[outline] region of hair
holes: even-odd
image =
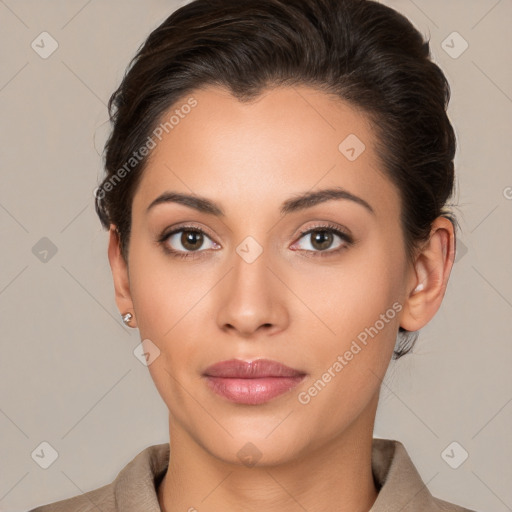
[[[429,44],[407,18],[391,8],[371,0],[194,0],[175,11],[149,35],[129,64],[120,85],[110,98],[108,106],[112,131],[106,143],[104,156],[106,175],[95,193],[95,208],[103,227],[116,226],[123,256],[127,261],[131,224],[132,199],[148,159],[147,152],[142,151],[170,108],[193,91],[209,86],[222,86],[241,102],[251,101],[270,88],[280,86],[307,85],[343,100],[365,113],[376,135],[376,151],[384,173],[399,190],[401,201],[401,222],[408,261],[412,261],[419,245],[429,239],[433,221],[439,216],[447,217],[457,228],[457,218],[445,208],[454,186],[455,134],[446,112],[450,97],[450,87],[441,69],[431,60]],[[418,335],[400,327],[393,358],[397,359],[412,349]]]

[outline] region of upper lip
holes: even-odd
[[[295,377],[304,376],[305,373],[273,360],[265,359],[257,359],[249,362],[237,359],[232,359],[219,362],[208,367],[204,372],[205,376],[232,378],[248,378],[281,377]]]

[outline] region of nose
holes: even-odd
[[[288,311],[285,303],[286,288],[282,281],[276,277],[274,268],[269,268],[269,263],[265,250],[255,261],[249,262],[245,260],[235,252],[232,259],[233,268],[221,282],[219,306],[217,312],[217,321],[219,328],[227,332],[231,331],[239,336],[248,337],[253,336],[259,331],[264,332],[268,335],[276,333],[286,328],[289,320]]]

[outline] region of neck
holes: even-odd
[[[158,498],[162,512],[191,511],[200,510],[206,512],[220,510],[254,512],[264,510],[268,512],[294,512],[298,510],[337,512],[368,512],[377,498],[378,491],[374,482],[371,465],[374,412],[366,417],[360,417],[340,435],[299,457],[281,464],[249,467],[223,461],[207,452],[192,439],[186,432],[170,422],[170,459],[168,469],[158,489]]]

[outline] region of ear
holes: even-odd
[[[136,327],[136,322],[133,303],[131,296],[129,279],[128,266],[121,252],[120,241],[116,226],[111,223],[109,233],[108,256],[113,277],[115,292],[115,298],[117,306],[122,315],[128,312],[132,313],[133,317],[129,327]]]
[[[417,256],[409,278],[408,287],[409,288],[400,320],[400,326],[409,331],[417,331],[426,325],[438,311],[444,296],[455,257],[455,236],[453,224],[448,218],[439,216],[433,223],[429,240],[423,245]]]

